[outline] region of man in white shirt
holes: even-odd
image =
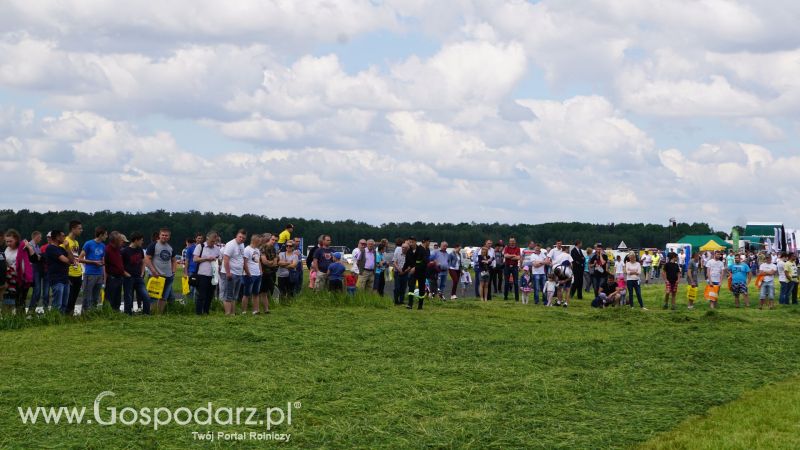
[[[644,276],[645,283],[649,283],[651,270],[653,263],[653,259],[652,255],[650,255],[649,251],[645,251],[642,260],[643,278]]]
[[[237,232],[236,237],[225,245],[223,252],[223,264],[226,278],[225,289],[222,298],[226,315],[235,314],[236,307],[235,303],[237,299],[243,282],[244,270],[244,242],[246,238],[246,231],[242,229]]]
[[[775,290],[774,281],[774,275],[778,272],[777,265],[772,263],[768,255],[764,262],[759,265],[759,274],[763,275],[762,282],[760,289],[760,304],[759,309],[763,309],[764,304],[768,301],[768,305],[769,309],[774,309],[774,303]]]
[[[258,233],[251,236],[251,244],[244,249],[243,255],[245,262],[244,266],[245,272],[243,283],[242,311],[243,315],[247,312],[249,299],[253,299],[253,314],[259,314],[260,294],[260,287],[262,275],[261,266],[261,253],[259,248],[261,243]]]
[[[531,266],[530,264],[534,291],[534,300],[535,304],[539,304],[539,295],[542,294],[542,299],[543,303],[547,303],[543,293],[544,285],[546,278],[545,268],[547,261],[547,255],[543,252],[539,244],[535,244],[533,252],[530,256]]]
[[[572,261],[572,259],[567,251],[563,248],[562,241],[560,240],[556,242],[556,245],[549,252],[547,256],[549,260],[548,264],[552,269],[560,265],[565,261]]]

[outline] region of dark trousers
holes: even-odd
[[[798,283],[799,282],[796,281],[792,282],[791,293],[791,303],[794,304],[798,304]]]
[[[504,266],[499,267],[490,269],[490,281],[489,290],[491,294],[492,288],[494,288],[494,293],[501,293],[503,285],[503,280]]]
[[[582,265],[573,264],[572,269],[574,275],[574,281],[570,287],[569,298],[573,298],[577,293],[576,299],[582,299],[583,285],[583,279],[582,272],[583,274],[583,269]]]
[[[133,306],[134,294],[136,295],[137,301],[142,309],[144,314],[150,314],[150,301],[143,277],[132,276],[123,279],[124,312],[129,315],[132,315],[133,311]]]
[[[424,269],[414,273],[410,278],[409,283],[409,291],[412,292],[417,289],[419,294],[418,297],[418,309],[422,309],[425,292],[425,284],[426,278]],[[413,306],[414,297],[409,295],[408,305],[409,307]]]
[[[212,299],[214,291],[214,287],[212,284],[212,277],[198,274],[197,277],[197,294],[195,304],[196,315],[209,314]]]
[[[519,289],[518,278],[519,276],[518,267],[514,266],[513,267],[505,266],[503,273],[503,279],[506,281],[504,285],[504,300],[508,300],[508,295],[510,288],[510,282],[508,281],[509,275],[513,278],[513,285],[515,297],[515,301],[519,301]]]
[[[119,312],[122,301],[123,276],[108,275],[107,277],[105,291],[105,297],[108,301],[113,311]]]
[[[394,300],[394,304],[402,304],[404,299],[405,292],[409,282],[409,278],[408,274],[396,274],[393,294]]]
[[[476,265],[474,271],[475,276],[473,280],[474,282],[475,293],[475,297],[480,298],[480,290],[479,292],[480,279],[481,271],[477,264]]]
[[[605,273],[604,273],[600,275],[592,275],[591,278],[593,288],[595,297],[599,296],[599,292],[600,286],[601,286],[603,281],[606,277]]]
[[[641,287],[638,280],[627,280],[626,285],[628,294],[628,298],[630,307],[633,307],[633,301],[634,289],[636,294],[640,307],[644,307],[642,298],[641,293]]]
[[[383,270],[379,273],[376,273],[374,282],[373,287],[382,298],[384,295],[386,281],[385,278],[385,270]]]
[[[284,277],[278,277],[278,286],[281,296],[286,298],[294,296],[294,287],[290,280],[289,276]]]
[[[76,302],[80,292],[82,285],[82,277],[78,276],[77,277],[69,276],[70,289],[69,294],[68,301],[66,305],[62,305],[62,312],[68,315],[73,315],[75,310]]]

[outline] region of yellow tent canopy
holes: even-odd
[[[725,247],[717,243],[713,240],[709,240],[707,243],[700,247],[700,251],[720,251],[725,250]]]

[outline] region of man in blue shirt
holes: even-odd
[[[84,293],[82,304],[82,314],[88,311],[99,304],[101,291],[104,287],[105,271],[104,263],[105,261],[105,244],[108,234],[104,227],[100,226],[95,229],[95,238],[85,243],[79,258],[79,262],[83,264],[85,268],[82,289]]]
[[[728,266],[730,272],[732,277],[732,283],[731,288],[735,298],[735,307],[738,308],[740,307],[739,299],[742,294],[744,298],[745,307],[749,308],[749,301],[748,286],[751,280],[751,272],[749,267],[746,263],[742,262],[739,254],[737,253],[734,257],[734,262]]]

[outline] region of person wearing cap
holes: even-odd
[[[346,267],[341,263],[342,253],[336,251],[333,255],[333,262],[328,267],[327,275],[328,281],[328,289],[332,292],[341,292],[343,289],[343,282],[345,275]]]
[[[105,272],[106,278],[105,283],[105,296],[111,306],[113,311],[119,312],[121,304],[123,282],[124,278],[130,277],[129,273],[125,271],[121,251],[122,244],[127,242],[127,238],[122,234],[117,231],[112,231],[109,235],[109,239],[105,249]]]
[[[282,232],[279,233],[278,240],[277,244],[278,244],[280,251],[284,251],[287,242],[291,240],[291,235],[293,231],[293,224],[287,224]]]

